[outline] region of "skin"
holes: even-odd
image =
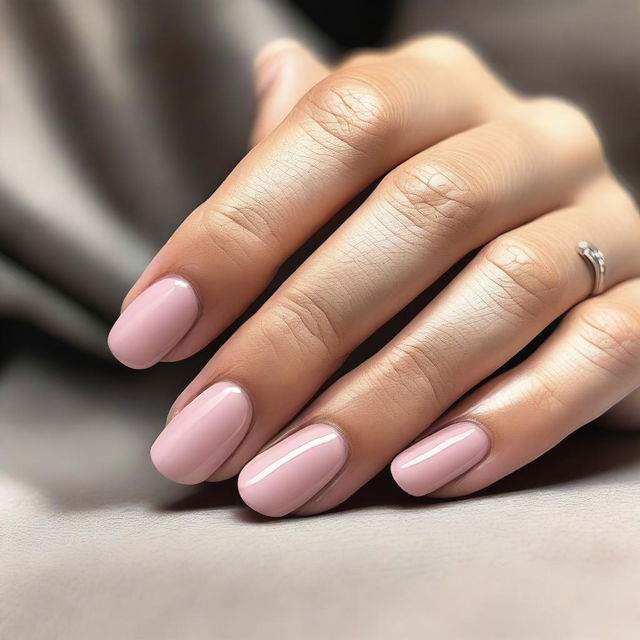
[[[250,393],[255,418],[246,437],[211,479],[232,478],[259,451],[304,425],[320,421],[335,425],[348,443],[350,457],[336,478],[295,513],[315,514],[340,504],[419,437],[461,419],[477,421],[490,436],[491,450],[479,464],[435,492],[438,497],[462,496],[483,488],[544,453],[574,430],[602,414],[640,387],[640,217],[632,199],[609,170],[595,127],[578,107],[556,98],[521,96],[502,82],[467,44],[447,35],[430,35],[387,50],[356,55],[331,70],[291,40],[272,43],[257,58],[258,113],[252,134],[252,149],[211,197],[190,214],[150,264],[125,299],[123,309],[164,274],[180,274],[195,287],[202,307],[198,321],[164,360],[177,361],[198,352],[236,318],[268,284],[283,261],[357,194],[380,179],[370,196],[225,343],[173,404],[170,418],[213,382],[232,379]],[[309,401],[359,344],[476,248],[478,252],[436,298],[378,352]],[[592,274],[575,252],[579,240],[592,240],[608,258],[604,293],[591,298]],[[551,323],[563,316],[559,326],[531,356],[498,377],[492,375]]]

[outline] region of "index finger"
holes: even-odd
[[[186,219],[146,269],[125,300],[124,311],[110,333],[109,343],[114,356],[133,368],[147,368],[169,355],[172,360],[184,358],[199,350],[236,318],[271,280],[283,261],[347,202],[393,166],[439,140],[486,120],[491,109],[510,95],[466,47],[446,37],[435,37],[396,53],[339,69],[308,92],[279,127],[245,157],[216,191]]]

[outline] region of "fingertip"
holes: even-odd
[[[152,446],[150,453],[153,464],[160,473],[168,479],[181,484],[196,484],[206,481],[224,462],[233,453],[248,431],[252,419],[253,411],[250,399],[243,389],[231,381],[222,381],[215,383],[203,391],[169,421]]]
[[[132,369],[144,369],[154,365],[185,336],[194,324],[199,313],[199,304],[197,296],[191,284],[179,276],[167,276],[151,285],[129,304],[114,324],[107,338],[109,348],[116,359]]]
[[[254,60],[255,88],[258,99],[261,100],[274,84],[289,56],[296,50],[301,50],[302,46],[297,41],[287,38],[279,38],[268,43],[259,50]]]
[[[401,489],[413,496],[422,496],[431,494],[469,470],[482,460],[490,450],[491,441],[484,429],[477,423],[470,421],[463,421],[448,426],[419,441],[398,455],[391,464],[391,472],[395,481]]]
[[[257,52],[254,59],[254,65],[257,70],[262,65],[270,58],[276,54],[286,49],[297,48],[303,48],[303,45],[295,39],[287,37],[279,37],[264,44]]]
[[[309,49],[300,43],[290,38],[280,38],[267,43],[257,54],[255,60],[255,87],[258,104],[256,119],[250,138],[251,146],[257,144],[280,124],[302,96],[327,74],[328,70]]]

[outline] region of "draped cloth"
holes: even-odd
[[[296,3],[255,0],[2,0],[0,10],[0,638],[425,638],[632,638],[640,620],[640,440],[632,435],[587,429],[535,463],[478,496],[460,501],[430,502],[404,497],[385,472],[338,511],[318,517],[267,522],[242,508],[233,481],[194,489],[170,485],[153,470],[146,453],[174,397],[208,356],[143,372],[129,372],[109,359],[104,338],[123,297],[156,250],[185,215],[212,192],[245,151],[254,107],[251,68],[256,49],[275,36],[295,37],[330,59],[343,53],[337,37],[319,27]],[[563,95],[583,105],[601,129],[610,160],[623,181],[636,195],[640,184],[640,8],[636,0],[484,0],[387,2],[388,20],[378,45],[429,30],[453,31],[467,37],[512,85],[525,92]],[[343,3],[325,3],[339,22]]]

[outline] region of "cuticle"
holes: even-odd
[[[488,438],[489,444],[485,453],[471,468],[457,476],[452,480],[444,485],[434,490],[436,492],[466,476],[477,468],[489,458],[493,450],[495,440],[491,431],[486,425],[475,418],[462,415],[450,420],[448,420],[427,436],[421,435],[412,442],[409,446],[404,449],[405,451],[412,446],[430,436],[438,433],[448,427],[464,422],[469,422],[474,424],[482,430]],[[433,496],[433,492],[424,496],[432,499],[441,500],[449,500],[464,497],[462,496],[454,496],[454,498]],[[429,430],[429,426],[425,431]]]
[[[246,437],[252,429],[255,423],[256,418],[255,403],[253,395],[247,390],[245,386],[241,384],[235,379],[224,377],[226,378],[217,379],[199,388],[195,394],[182,406],[180,410],[170,417],[168,416],[165,426],[192,403],[196,399],[206,391],[218,383],[230,383],[240,388],[247,398],[248,398],[251,410],[251,419],[245,435],[238,445],[236,449],[240,447]],[[229,455],[234,455],[235,451]]]
[[[330,420],[323,419],[317,418],[306,419],[298,425],[297,425],[289,431],[279,434],[276,438],[271,440],[265,448],[261,449],[260,453],[269,449],[273,446],[286,439],[296,433],[309,426],[316,424],[324,424],[336,430],[347,447],[348,459],[351,455],[351,444],[343,429]]]
[[[247,428],[245,435],[234,452],[231,455],[240,447],[249,433],[254,427],[256,420],[256,404],[253,395],[244,385],[239,383],[237,380],[230,378],[224,378],[226,379],[215,381],[218,382],[229,382],[239,388],[245,395],[248,399],[251,411],[251,419]]]
[[[463,422],[472,422],[482,429],[486,434],[489,439],[492,448],[494,440],[493,437],[493,433],[482,422],[475,418],[466,416],[463,414],[447,420],[441,424],[436,423],[432,423],[410,442],[405,448],[406,449],[430,436],[435,434],[450,426]]]
[[[474,424],[482,430],[488,438],[489,444],[485,453],[471,468],[457,476],[448,483],[433,491],[438,491],[450,484],[457,481],[478,468],[483,463],[489,458],[493,450],[495,441],[492,432],[481,422],[475,418],[468,418],[460,415],[458,418],[444,424],[441,428],[433,432],[436,433],[447,427],[463,422],[469,422]],[[431,496],[431,494],[426,495]]]
[[[164,279],[171,278],[177,278],[187,282],[195,296],[197,305],[197,312],[192,323],[178,342],[167,350],[160,359],[161,363],[165,357],[179,347],[187,338],[195,326],[197,325],[203,314],[204,310],[203,304],[198,289],[190,279],[181,274],[169,272],[158,278],[151,284],[145,288],[145,292],[150,287]]]
[[[174,272],[166,272],[157,278],[142,291],[144,291],[162,280],[170,278],[175,278],[180,279],[188,283],[195,295],[198,307],[198,313],[196,319],[198,319],[202,314],[203,310],[203,306],[200,294],[198,289],[190,278],[182,274]],[[190,331],[192,327],[188,330]]]
[[[487,437],[489,442],[489,446],[485,455],[473,468],[474,468],[488,457],[489,453],[493,450],[493,447],[495,442],[493,434],[491,430],[483,423],[475,418],[471,417],[472,418],[461,417],[454,421],[446,423],[443,428],[462,422],[470,422],[474,424],[478,427],[484,432]]]

